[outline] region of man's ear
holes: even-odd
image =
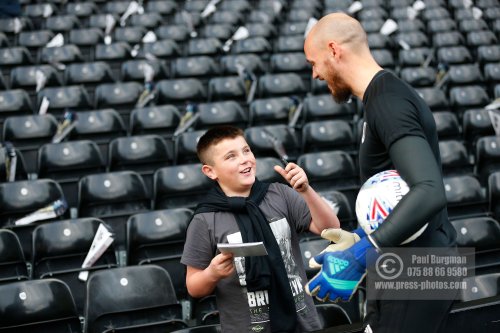
[[[339,59],[340,54],[341,50],[339,44],[332,40],[328,42],[328,49],[330,53],[330,54],[334,59],[338,61]]]
[[[213,180],[216,180],[217,178],[217,176],[212,167],[212,166],[205,164],[202,167],[201,171],[208,177]]]

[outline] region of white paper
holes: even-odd
[[[41,208],[30,214],[14,222],[15,225],[26,225],[36,221],[42,220],[51,219],[63,214],[67,208],[66,203],[62,200],[56,200],[51,204],[45,207]]]
[[[387,36],[391,34],[397,30],[398,29],[398,25],[395,21],[391,19],[387,19],[384,23],[380,30],[380,33]]]
[[[45,96],[44,96],[41,103],[39,111],[39,114],[42,115],[46,114],[50,103],[49,99]]]
[[[488,110],[488,112],[492,125],[497,136],[500,136],[500,112],[496,110]]]
[[[352,3],[347,10],[348,13],[350,14],[354,14],[359,11],[363,8],[363,4],[359,1],[356,1]]]
[[[500,97],[498,98],[497,98],[491,103],[486,106],[485,107],[486,110],[492,110],[499,109],[500,107]]]
[[[265,247],[262,242],[252,242],[248,243],[218,243],[217,246],[221,253],[232,253],[235,257],[258,256],[262,256],[267,255],[267,251]]]
[[[88,268],[92,266],[102,255],[106,250],[114,241],[113,236],[102,223],[99,226],[90,248],[84,261],[81,268]],[[89,272],[83,271],[79,274],[78,278],[83,281],[86,281]]]
[[[53,37],[46,45],[47,48],[56,47],[60,47],[64,45],[64,38],[62,34],[60,33],[59,33]]]
[[[310,17],[306,26],[304,34],[304,38],[305,38],[313,27],[318,21],[316,18],[312,17],[311,18]]]

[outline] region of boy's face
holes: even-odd
[[[217,181],[224,192],[227,196],[248,196],[250,192],[251,188],[255,181],[256,167],[256,160],[244,137],[239,136],[233,139],[225,139],[210,148],[208,152],[210,157],[210,164],[203,165],[202,169],[203,173],[213,180]]]

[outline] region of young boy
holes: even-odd
[[[214,182],[214,187],[207,195],[206,200],[197,207],[187,232],[187,237],[181,262],[187,266],[186,286],[191,296],[197,298],[208,295],[215,291],[223,332],[305,332],[320,329],[320,323],[311,297],[304,293],[303,287],[307,281],[300,254],[298,233],[310,231],[316,234],[327,228],[340,228],[339,220],[328,204],[310,187],[304,170],[294,163],[290,163],[284,168],[275,165],[274,170],[284,177],[291,186],[278,183],[261,183],[256,178],[256,160],[244,137],[242,129],[230,126],[223,126],[209,129],[200,139],[197,146],[198,157],[203,165],[202,172]],[[263,241],[268,256],[235,257],[231,254],[222,254],[217,249],[217,243],[235,243]]]

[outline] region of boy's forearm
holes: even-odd
[[[187,288],[190,295],[195,298],[200,298],[212,294],[218,282],[218,281],[210,272],[210,267],[203,270],[199,270],[190,274],[188,273],[187,284]]]
[[[329,228],[340,228],[340,222],[338,218],[330,206],[320,196],[310,185],[307,190],[301,193],[301,194],[306,202],[310,211],[312,220],[310,227],[310,231],[317,234],[320,234],[322,230]]]

